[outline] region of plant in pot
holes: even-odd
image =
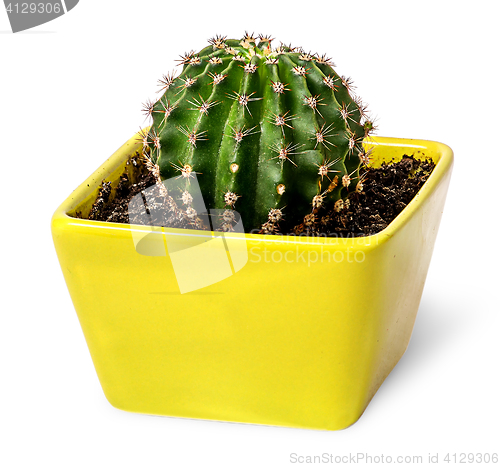
[[[142,413],[322,429],[342,429],[356,421],[408,345],[425,280],[451,174],[452,152],[447,146],[429,141],[371,137],[374,126],[360,100],[353,96],[351,81],[336,74],[328,58],[283,45],[273,48],[271,37],[246,35],[241,41],[218,36],[199,52],[181,56],[182,73],[161,78],[162,97],[144,106],[153,123],[126,143],[68,198],[52,217],[53,236],[60,263],[106,398],[116,407]],[[389,190],[383,186],[371,190],[373,213],[368,213],[366,188],[378,175],[421,188],[411,201],[382,196]],[[380,218],[379,211],[398,205],[398,216],[389,223]],[[404,167],[403,179],[395,169]]]

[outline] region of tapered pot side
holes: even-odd
[[[52,217],[52,231],[57,254],[104,393],[111,404],[119,409],[149,414],[331,430],[346,428],[358,419],[385,378],[400,359],[408,345],[426,277],[450,179],[453,155],[450,147],[431,141],[389,138],[372,138],[374,165],[401,159],[404,154],[436,161],[435,170],[413,200],[389,226],[377,235],[355,238],[321,238],[213,232],[99,222],[72,217],[76,211],[88,212],[103,179],[116,183],[128,157],[140,148],[134,136],[68,197]]]

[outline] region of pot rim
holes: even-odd
[[[412,200],[394,220],[384,229],[376,234],[363,237],[318,237],[287,235],[272,235],[249,233],[223,233],[228,238],[270,244],[302,244],[323,245],[334,244],[338,247],[351,248],[355,246],[359,249],[361,242],[369,249],[386,241],[397,233],[408,221],[438,187],[447,174],[451,171],[453,164],[453,150],[445,144],[439,142],[427,140],[389,137],[373,137],[363,143],[366,149],[381,147],[409,148],[414,154],[420,152],[422,156],[430,157],[436,164],[435,168],[427,180]],[[63,224],[69,228],[77,228],[86,230],[95,234],[97,229],[105,230],[118,236],[129,236],[131,231],[143,231],[145,227],[139,225],[89,220],[72,216],[80,206],[95,195],[103,179],[116,180],[115,172],[121,171],[127,158],[135,151],[141,148],[137,133],[124,144],[113,154],[66,198],[56,210],[52,218],[52,224]],[[186,229],[161,227],[158,232],[166,235],[206,237],[212,238],[214,232]]]

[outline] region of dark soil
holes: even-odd
[[[329,212],[331,220],[324,226],[316,227],[319,232],[329,235],[348,236],[370,235],[375,234],[387,227],[390,222],[403,210],[414,197],[428,178],[436,164],[431,159],[421,160],[405,155],[400,162],[383,165],[379,168],[367,168],[366,178],[363,184],[363,190],[359,193],[354,192],[349,195],[349,204],[347,208],[339,212]]]
[[[333,211],[314,216],[314,222],[307,227],[301,224],[295,228],[293,234],[308,235],[363,236],[375,234],[384,229],[406,206],[412,200],[429,176],[435,165],[431,160],[420,160],[410,156],[403,156],[401,161],[376,168],[367,168],[364,178],[362,191],[349,194],[347,205],[338,212]],[[144,224],[144,204],[136,208],[128,203],[148,187],[148,215],[147,223],[169,227],[183,227],[208,229],[206,222],[199,218],[191,218],[178,208],[175,202],[157,181],[157,174],[151,171],[144,158],[137,153],[128,160],[126,169],[122,175],[117,186],[113,189],[110,182],[103,181],[100,187],[98,196],[86,218],[94,220],[132,224]],[[81,212],[77,212],[76,217],[84,217]]]
[[[171,207],[175,206],[175,202],[157,183],[157,175],[149,169],[144,158],[138,152],[127,161],[125,170],[120,178],[117,188],[113,190],[110,182],[103,181],[96,199],[87,218],[93,220],[131,224],[145,224],[142,206],[133,207],[129,203],[134,197],[149,188],[148,193],[156,200],[152,204],[148,195],[148,224],[175,227],[185,227],[184,218],[178,215]],[[80,213],[76,213],[77,217],[83,217]]]

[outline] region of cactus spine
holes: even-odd
[[[246,232],[257,228],[264,233],[297,229],[317,221],[331,209],[341,209],[348,193],[353,191],[360,179],[360,167],[369,162],[369,155],[363,150],[362,141],[373,128],[359,99],[352,97],[352,83],[334,72],[329,58],[306,53],[300,49],[284,46],[272,48],[271,37],[246,35],[242,40],[231,40],[218,36],[210,40],[210,45],[197,53],[191,52],[181,57],[182,71],[179,76],[167,75],[159,81],[164,95],[156,102],[146,103],[145,112],[153,118],[151,129],[143,135],[144,152],[158,165],[162,178],[181,177],[185,178],[187,194],[191,177],[196,173],[207,208],[226,209],[224,229],[231,230],[231,209],[241,213]]]

